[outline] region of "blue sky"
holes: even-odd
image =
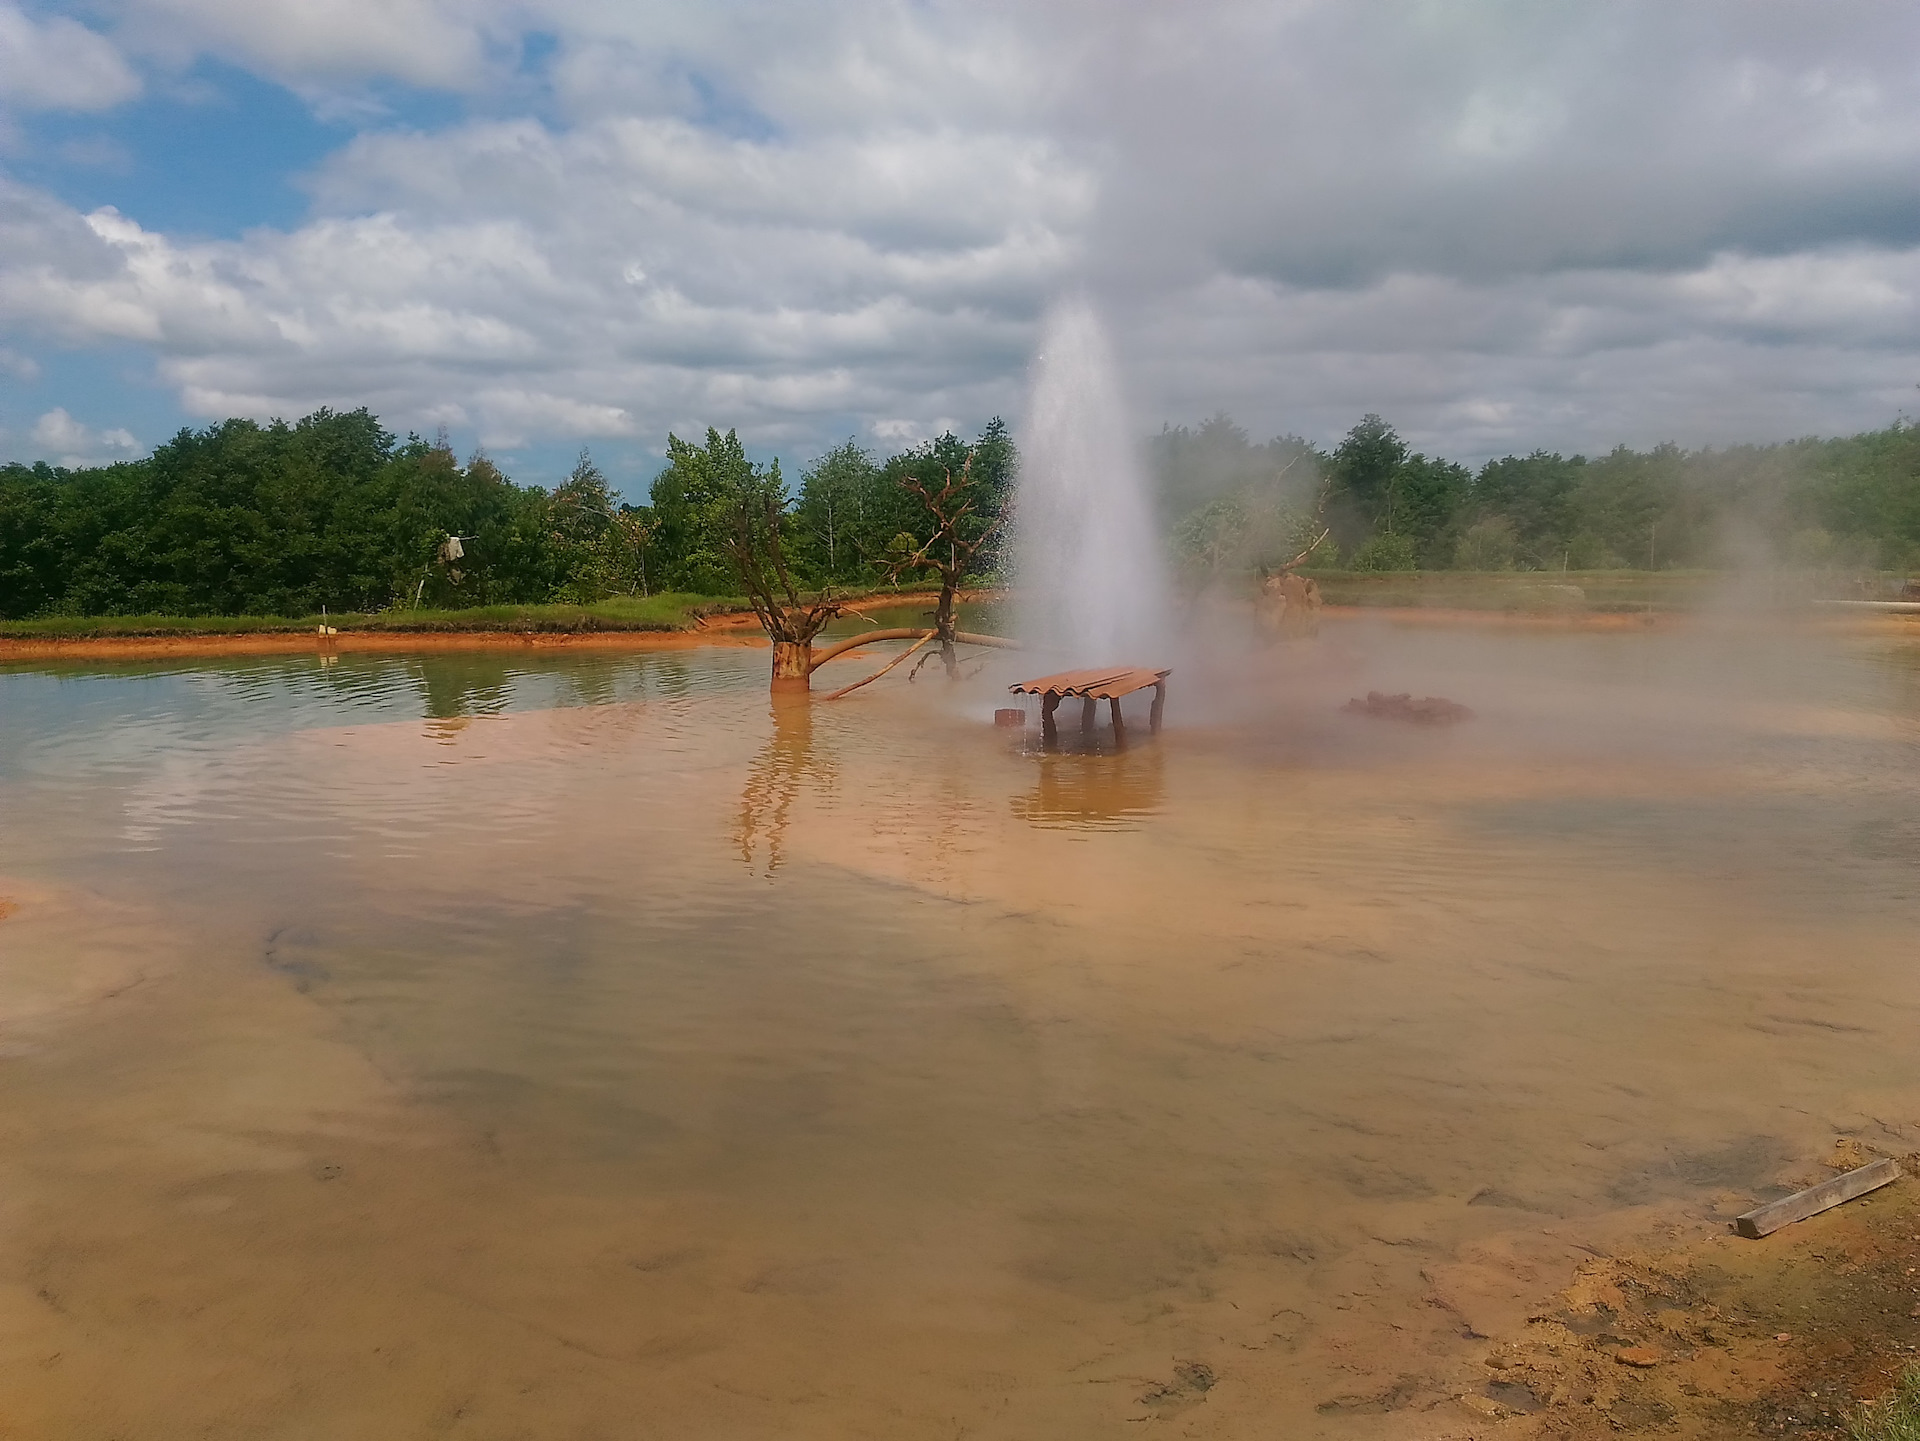
[[[1513,450],[1727,442],[1859,430],[1914,411],[1920,358],[1920,11],[1905,5],[1727,0],[1575,6],[1495,0],[1350,6],[1327,0],[1101,8],[878,0],[611,7],[585,0],[103,0],[78,8],[0,0],[0,456],[90,462],[140,453],[181,426],[365,403],[399,433],[447,427],[460,449],[483,446],[520,479],[552,481],[586,444],[630,493],[645,487],[669,432],[728,426],[793,471],[850,434],[878,452],[1022,411],[1041,315],[1062,294],[1089,294],[1112,326],[1140,432],[1227,409],[1254,431],[1334,440],[1365,411],[1381,412],[1424,449],[1470,461]]]

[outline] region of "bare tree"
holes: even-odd
[[[813,665],[812,639],[846,607],[830,587],[805,600],[794,581],[784,553],[783,536],[786,519],[786,498],[776,467],[771,476],[749,473],[739,478],[725,497],[720,542],[750,604],[772,642],[774,651],[771,684],[774,690],[806,690]]]
[[[935,526],[930,537],[915,550],[890,563],[888,579],[897,582],[902,575],[931,570],[940,576],[940,591],[934,618],[934,629],[949,679],[959,676],[955,639],[955,602],[963,578],[971,572],[976,557],[989,548],[1009,517],[1011,506],[1004,506],[996,516],[983,521],[979,516],[979,494],[972,477],[974,451],[970,449],[957,475],[950,467],[942,467],[943,483],[938,487],[910,473],[900,478],[901,487],[920,498]]]

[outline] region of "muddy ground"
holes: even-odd
[[[1843,1438],[1848,1411],[1889,1391],[1902,1368],[1920,1359],[1920,1208],[1919,1155],[1902,1157],[1902,1181],[1755,1242],[1727,1234],[1673,1247],[1598,1256],[1581,1266],[1572,1285],[1511,1333],[1490,1338],[1480,1375],[1448,1402],[1432,1404],[1436,1437],[1514,1441],[1578,1441],[1626,1436],[1698,1438]],[[1844,1139],[1813,1181],[1881,1154]]]

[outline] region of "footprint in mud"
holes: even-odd
[[[1351,1414],[1356,1415],[1382,1414],[1405,1409],[1428,1384],[1416,1376],[1401,1376],[1395,1380],[1365,1392],[1346,1393],[1318,1403],[1315,1410],[1323,1415]]]
[[[1214,1371],[1205,1362],[1179,1362],[1174,1366],[1171,1381],[1150,1385],[1137,1400],[1155,1416],[1164,1418],[1177,1414],[1201,1403],[1217,1381]]]

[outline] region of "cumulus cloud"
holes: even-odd
[[[184,242],[111,209],[83,216],[18,185],[0,196],[0,322],[68,340],[139,342],[194,415],[296,413],[317,403],[372,404],[397,425],[471,425],[486,442],[660,435],[719,422],[774,446],[826,444],[856,426],[885,441],[1018,409],[1038,315],[1062,288],[1089,287],[1114,313],[1144,422],[1229,407],[1254,427],[1335,437],[1364,409],[1384,412],[1429,446],[1467,458],[1511,446],[1713,441],[1884,423],[1920,379],[1919,10],[1875,1],[1714,0],[1565,7],[1514,0],[1350,6],[1331,0],[1223,0],[1187,5],[862,0],[633,7],[597,1],[123,0],[117,36],[229,57],[317,97],[383,81],[456,90],[473,98],[468,118],[425,130],[369,127],[306,177],[314,218],[224,243]]]
[[[111,41],[68,17],[56,16],[37,21],[13,4],[0,4],[0,107],[17,110],[101,111],[129,100],[141,91],[141,81]]]
[[[471,125],[439,136],[371,136],[350,147],[315,180],[317,196],[340,217],[226,243],[178,243],[111,209],[76,218],[45,197],[17,189],[0,288],[0,313],[63,335],[150,342],[190,411],[201,415],[294,413],[313,404],[375,402],[404,422],[453,397],[490,445],[525,437],[639,435],[738,419],[771,440],[808,434],[816,416],[898,412],[903,386],[931,410],[977,414],[1014,403],[1030,314],[1071,267],[1091,192],[1087,179],[1044,143],[1014,137],[889,133],[796,146],[725,140],[678,121],[622,118],[557,133],[532,120]]]
[[[1469,460],[1543,445],[1601,452],[1620,442],[1708,444],[1876,428],[1910,407],[1920,367],[1920,249],[1842,248],[1777,257],[1723,254],[1687,271],[1570,270],[1492,280],[1396,273],[1353,288],[1288,287],[1263,278],[1219,276],[1126,310],[1139,390],[1175,416],[1197,417],[1227,396],[1244,417],[1322,439],[1340,434],[1363,408],[1385,411],[1418,444]]]
[[[498,49],[512,34],[503,25],[506,7],[456,0],[132,0],[121,7],[122,27],[130,42],[146,52],[181,66],[203,52],[266,75],[316,99],[365,80],[386,79],[441,89],[470,89],[488,78],[488,49]]]
[[[63,408],[56,408],[41,415],[31,430],[29,439],[37,457],[65,467],[91,466],[133,458],[141,449],[132,434],[124,428],[92,429],[79,422]]]

